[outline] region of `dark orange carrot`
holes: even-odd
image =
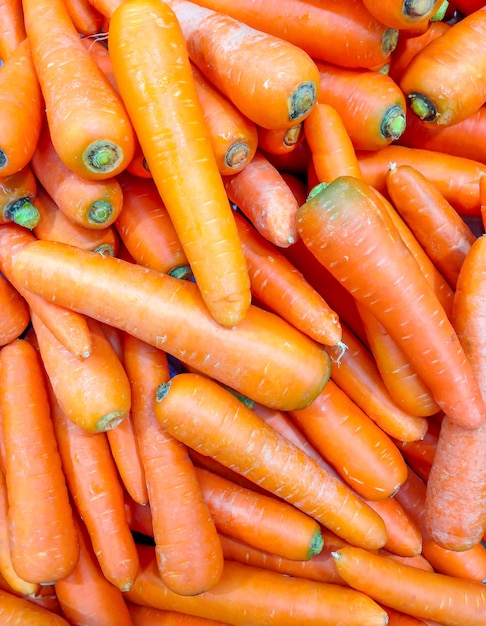
[[[304,136],[304,140],[297,145],[294,150],[278,154],[268,152],[261,150],[262,154],[282,173],[291,173],[300,177],[306,178],[310,160],[311,158],[311,152],[307,141]]]
[[[61,616],[46,609],[32,602],[25,598],[3,590],[0,590],[0,618],[5,624],[17,622],[19,624],[35,624],[35,626],[70,626],[69,622]]]
[[[40,220],[39,212],[33,204],[37,189],[37,181],[29,164],[19,171],[9,176],[4,177],[0,177],[0,224],[12,222],[16,223],[31,230]]]
[[[0,306],[2,311],[2,315],[0,321],[0,346],[6,345],[21,335],[30,323],[30,314],[28,306],[25,300],[10,282],[6,279],[4,275],[0,273]]]
[[[5,451],[5,471],[8,501],[9,541],[12,563],[17,574],[26,581],[44,584],[54,582],[71,573],[79,554],[79,549],[72,511],[50,415],[50,406],[42,364],[35,348],[25,339],[17,339],[0,350],[1,383],[0,388],[0,408],[2,415],[2,428]]]
[[[21,0],[3,0],[0,4],[0,58],[4,63],[17,47],[26,37],[23,15],[22,4]]]

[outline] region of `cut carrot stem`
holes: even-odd
[[[37,225],[40,220],[39,212],[33,204],[37,190],[37,182],[33,172],[29,164],[10,176],[0,177],[0,223],[14,222],[23,227],[30,229]]]
[[[442,0],[392,0],[384,5],[378,0],[362,0],[365,6],[375,18],[387,26],[403,30],[411,29],[426,28],[430,20],[442,4]]]
[[[261,151],[276,154],[283,154],[294,150],[305,138],[303,122],[300,122],[290,127],[283,129],[267,129],[260,126],[257,127],[258,139],[258,146]]]

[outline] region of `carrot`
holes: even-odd
[[[486,102],[486,88],[482,79],[486,68],[481,51],[486,29],[486,12],[480,9],[457,22],[440,37],[431,41],[428,45],[415,55],[405,70],[400,80],[400,86],[409,103],[411,111],[422,120],[440,126],[450,125],[466,118]]]
[[[91,180],[69,169],[63,162],[56,151],[48,125],[44,123],[31,163],[32,167],[37,179],[68,219],[81,226],[94,229],[104,229],[113,224],[122,209],[123,198],[120,186],[116,178],[100,180]]]
[[[329,307],[325,301],[283,255],[240,215],[236,213],[235,218],[248,267],[252,292],[263,304],[278,314],[317,342],[344,349],[340,321],[337,314]]]
[[[223,326],[234,326],[244,319],[251,297],[247,270],[230,207],[212,149],[208,131],[195,86],[181,28],[175,14],[167,4],[151,0],[130,0],[119,7],[110,21],[109,45],[116,79],[123,99],[127,107],[150,170],[188,259],[204,300],[214,318]],[[170,91],[161,88],[162,82],[185,87]],[[128,39],[133,50],[138,42],[137,54],[127,54],[125,48]],[[141,55],[143,51],[147,55],[144,61]],[[165,77],[161,83],[162,69]],[[161,62],[153,62],[157,56]]]
[[[334,555],[338,572],[351,587],[367,594],[376,601],[415,617],[435,620],[446,626],[462,626],[466,623],[470,626],[483,625],[486,606],[486,595],[482,584],[415,568],[397,563],[380,555],[352,546],[347,546],[336,551]]]
[[[10,623],[25,624],[32,624],[36,626],[70,626],[69,622],[62,617],[24,598],[0,589],[0,619],[6,624]]]
[[[381,520],[359,498],[355,497],[346,485],[324,470],[312,459],[269,427],[250,409],[215,381],[197,374],[183,373],[160,385],[157,391],[156,416],[168,432],[191,447],[215,459],[292,504],[347,540],[365,546],[376,547],[385,541],[385,535]],[[200,432],[196,439],[192,419],[197,419],[199,424],[205,422],[204,435]],[[213,432],[219,432],[216,440],[209,434]],[[284,476],[281,468],[283,463],[287,468]],[[226,442],[223,448],[220,443],[221,439]],[[248,441],[254,442],[251,448]]]
[[[309,626],[334,626],[338,624],[345,626],[366,626],[386,624],[386,613],[364,594],[339,585],[333,585],[285,575],[231,561],[226,561],[222,578],[212,590],[192,597],[178,596],[166,588],[158,575],[154,552],[152,546],[139,546],[141,569],[133,587],[126,595],[128,601],[165,610],[173,610],[197,616],[227,621],[235,626],[251,623],[265,623],[269,626],[300,626],[305,623]]]
[[[44,107],[43,98],[33,63],[29,42],[26,38],[16,48],[0,68],[0,118],[1,122],[0,131],[0,176],[5,177],[13,175],[28,165],[34,153],[39,136],[44,116]]]
[[[83,35],[95,35],[100,31],[103,20],[102,16],[88,0],[64,0],[70,17],[77,32]]]
[[[123,209],[115,222],[115,226],[125,246],[137,263],[160,272],[168,273],[177,268],[187,266],[188,261],[170,217],[153,180],[147,179],[140,179],[124,171],[118,178],[123,194]]]
[[[408,465],[427,483],[430,470],[436,450],[440,426],[435,420],[431,419],[428,422],[428,429],[422,439],[415,441],[396,441]]]
[[[358,160],[349,134],[344,124],[341,114],[329,103],[319,101],[304,123],[305,134],[312,156],[312,164],[315,170],[317,182],[331,182],[335,178],[342,175],[361,176]]]
[[[192,616],[178,612],[161,610],[148,606],[143,606],[128,602],[127,604],[132,620],[134,626],[228,626],[219,621],[210,620],[202,617]]]
[[[206,123],[208,127],[219,171],[223,175],[231,175],[243,169],[251,160],[255,153],[259,139],[256,125],[239,111],[231,101],[220,92],[213,85],[195,65],[191,63],[192,73],[200,102],[202,106]]]
[[[144,179],[148,178],[151,179],[153,178],[149,168],[145,157],[138,141],[135,149],[133,158],[127,166],[126,171],[134,175]]]
[[[331,105],[339,114],[356,150],[375,150],[383,147],[400,138],[406,126],[406,100],[396,82],[388,75],[379,71],[348,68],[320,61],[316,62],[320,75],[320,90],[319,101]]]
[[[479,199],[478,182],[480,178],[486,171],[486,166],[482,163],[468,158],[445,154],[439,151],[415,148],[393,144],[376,151],[357,152],[360,167],[364,180],[381,192],[386,190],[386,175],[392,162],[398,166],[404,164],[414,167],[438,187],[441,192],[461,216],[479,216]]]
[[[370,67],[383,64],[397,43],[398,30],[388,28],[372,16],[363,4],[354,0],[347,0],[338,3],[328,0],[323,2],[291,0],[286,2],[284,8],[264,0],[248,2],[248,0],[198,0],[198,4],[229,15],[246,23],[253,27],[289,41],[306,51],[313,58],[325,60],[348,67]],[[277,11],[279,19],[274,19]]]
[[[155,416],[154,399],[158,385],[170,377],[166,353],[129,335],[123,337],[124,359],[133,392],[133,419],[140,446],[141,459],[145,470],[148,498],[152,515],[152,526],[158,565],[161,578],[173,592],[183,595],[195,595],[212,588],[222,575],[223,556],[215,526],[185,445],[173,437],[160,425]]]
[[[18,46],[26,37],[23,15],[22,4],[21,0],[3,0],[0,4],[0,58],[4,63]]]
[[[133,129],[122,102],[97,66],[81,41],[64,3],[60,0],[54,0],[45,5],[34,0],[23,0],[23,7],[26,31],[31,45],[33,61],[45,101],[47,120],[55,149],[61,160],[69,169],[86,178],[100,180],[114,176],[125,168],[133,156],[134,146]]]
[[[387,174],[387,190],[395,207],[414,233],[417,239],[436,266],[449,283],[454,290],[459,272],[466,256],[476,238],[471,230],[433,183],[428,180],[421,172],[410,166],[403,165],[397,167],[391,166]]]
[[[366,501],[372,509],[380,515],[384,521],[387,531],[387,541],[382,549],[391,553],[390,554],[406,558],[410,558],[421,555],[422,545],[422,534],[418,526],[409,513],[400,505],[394,497],[380,500],[367,499]]]
[[[426,27],[431,19],[442,4],[442,0],[429,0],[425,1],[419,0],[393,0],[385,5],[376,0],[363,0],[364,5],[377,20],[390,27],[405,31],[410,28],[414,30]]]
[[[4,177],[0,177],[0,224],[13,222],[31,230],[40,220],[39,212],[33,203],[37,190],[37,182],[35,177],[29,164],[19,171],[9,176]]]
[[[223,177],[224,186],[228,197],[252,223],[260,234],[278,248],[285,248],[293,244],[297,237],[295,217],[298,207],[298,203],[293,193],[279,172],[263,154],[259,149],[249,164],[239,173]]]
[[[29,324],[30,320],[30,314],[28,306],[25,300],[10,282],[6,279],[4,275],[0,273],[0,306],[2,311],[2,315],[0,321],[0,346],[6,345],[21,335],[25,331]]]
[[[13,277],[12,266],[12,259],[15,253],[28,243],[32,243],[36,240],[34,235],[24,228],[15,224],[5,224],[0,227],[0,270],[15,288],[23,296],[31,311],[36,313],[56,336],[63,346],[78,358],[86,358],[90,354],[92,346],[91,334],[85,317],[52,302],[48,302],[43,298],[22,287]]]
[[[12,563],[18,576],[29,582],[45,584],[52,583],[69,574],[77,561],[79,550],[69,499],[52,425],[43,369],[35,348],[26,340],[18,339],[0,350],[1,381],[0,386],[0,405],[6,464],[5,471],[8,501],[9,540]]]
[[[399,563],[412,566],[426,571],[432,572],[435,570],[430,563],[420,554],[408,557],[402,556],[389,552],[383,548],[379,553]]]
[[[92,5],[105,17],[105,21],[109,21],[112,15],[116,8],[122,4],[124,0],[89,0]]]
[[[285,128],[305,119],[315,104],[318,93],[318,71],[312,58],[301,48],[290,43],[283,39],[253,28],[241,21],[219,12],[199,6],[187,0],[167,0],[181,24],[190,59],[216,87],[232,101],[241,112],[258,125],[270,129]],[[268,76],[273,76],[270,90],[268,84]],[[258,63],[252,62],[255,58],[259,59]]]
[[[305,138],[303,122],[298,123],[285,129],[269,129],[257,126],[258,146],[261,152],[268,152],[272,154],[284,154],[295,149]]]
[[[233,329],[224,328],[215,322],[205,308],[197,288],[193,283],[143,268],[117,258],[106,257],[55,242],[37,241],[28,247],[33,256],[27,261],[27,249],[18,252],[14,258],[16,280],[30,290],[40,291],[47,300],[54,298],[57,303],[126,331],[178,358],[256,401],[284,410],[304,407],[313,400],[327,382],[330,372],[330,360],[325,350],[279,317],[252,305],[243,321]],[[25,261],[22,280],[20,261],[23,256]],[[33,272],[31,281],[27,276],[30,268]]]
[[[134,540],[129,529],[124,503],[124,494],[120,479],[104,432],[90,433],[73,423],[62,410],[50,386],[49,388],[51,409],[56,439],[61,457],[64,474],[75,508],[87,528],[93,549],[105,578],[116,587],[123,591],[129,588],[133,582],[138,570],[138,557]]]
[[[299,230],[304,242],[316,256],[355,297],[374,314],[403,351],[418,374],[430,390],[437,404],[454,422],[467,428],[474,428],[484,423],[485,411],[478,384],[466,355],[444,310],[416,262],[391,222],[383,212],[370,186],[363,181],[350,177],[341,177],[323,188],[318,188],[314,194],[299,210],[298,221]]]
[[[369,499],[378,500],[392,496],[406,477],[406,466],[399,451],[390,439],[331,379],[322,392],[307,408],[291,412],[292,416],[306,435],[310,442],[337,471],[344,481],[361,496]]]
[[[55,586],[55,591],[61,607],[63,616],[67,619],[72,626],[133,626],[130,614],[121,590],[116,587],[104,576],[95,553],[85,525],[79,516],[75,518],[80,548],[79,558],[72,572],[67,576],[57,582]]]

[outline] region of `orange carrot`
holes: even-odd
[[[49,401],[42,366],[35,348],[26,340],[18,339],[0,350],[1,381],[0,386],[0,405],[6,464],[5,471],[8,501],[9,540],[12,563],[18,576],[29,582],[45,584],[55,582],[71,572],[79,555],[79,547],[60,457],[57,448],[50,413]]]
[[[37,182],[30,165],[27,165],[19,171],[9,176],[4,177],[0,177],[0,224],[12,222],[16,223],[26,228],[31,229],[39,222],[40,218],[37,208],[32,204],[34,200],[37,190]]]
[[[0,589],[0,619],[6,624],[31,624],[37,626],[71,626],[67,620],[60,616],[24,598]]]
[[[436,403],[454,422],[467,428],[474,428],[483,424],[486,415],[477,380],[451,323],[432,289],[390,220],[382,211],[374,193],[364,181],[350,177],[341,177],[323,188],[318,188],[315,193],[299,210],[298,223],[301,237],[315,255],[354,296],[360,302],[371,311],[395,340],[431,392]]]
[[[291,173],[300,177],[306,177],[311,157],[311,152],[307,141],[304,136],[304,140],[297,145],[294,150],[278,154],[268,152],[261,150],[262,154],[282,173]]]
[[[427,26],[430,20],[442,4],[442,0],[429,0],[425,1],[419,0],[393,0],[384,4],[376,0],[363,0],[364,5],[377,20],[390,27],[398,29],[402,31],[410,28],[414,30]]]
[[[2,315],[0,321],[0,346],[6,345],[21,335],[26,329],[30,321],[30,314],[28,306],[25,300],[10,282],[6,279],[4,275],[0,273],[0,306],[2,311]]]
[[[330,374],[330,359],[325,350],[279,317],[252,305],[245,318],[237,327],[230,329],[218,325],[206,310],[196,286],[192,282],[156,272],[113,257],[107,257],[55,242],[35,241],[28,248],[33,255],[28,261],[26,247],[14,256],[16,280],[25,287],[43,295],[49,301],[54,298],[57,303],[126,331],[178,358],[256,401],[284,410],[306,407],[324,387]],[[25,260],[21,277],[21,257]]]
[[[285,248],[293,244],[297,238],[297,234],[295,217],[298,207],[298,203],[293,193],[279,172],[262,153],[258,150],[249,164],[240,173],[223,177],[224,187],[229,198],[253,224],[259,233],[266,239],[279,248]]]
[[[222,622],[172,611],[167,611],[158,609],[148,606],[143,606],[128,602],[127,604],[133,624],[133,626],[229,626]]]
[[[168,358],[164,352],[129,335],[124,335],[123,340],[124,360],[132,389],[133,401],[132,415],[139,442],[142,461],[145,471],[157,560],[161,578],[170,589],[181,595],[195,595],[212,588],[222,575],[223,556],[216,529],[185,445],[173,437],[160,425],[155,416],[154,399],[158,385],[169,378]]]
[[[116,8],[122,4],[124,0],[89,0],[90,2],[105,18],[108,22]]]
[[[411,516],[399,503],[394,497],[380,500],[367,499],[366,501],[384,520],[387,531],[387,541],[384,546],[383,549],[396,556],[409,557],[421,556],[422,544],[422,534],[416,523]]]
[[[0,58],[4,63],[17,47],[26,37],[23,15],[22,4],[21,0],[3,0],[0,4]]]
[[[226,561],[221,581],[210,591],[192,597],[179,596],[168,590],[159,577],[153,546],[139,546],[140,572],[133,587],[126,595],[128,601],[165,610],[172,610],[207,618],[227,621],[235,626],[242,626],[249,623],[265,623],[269,626],[338,626],[384,626],[386,622],[386,612],[364,594],[339,585],[323,583],[285,575],[232,561]]]
[[[101,29],[103,18],[97,9],[87,0],[64,0],[70,17],[77,32],[83,35],[96,35]]]
[[[422,439],[415,441],[396,441],[408,465],[427,483],[437,444],[440,426],[434,418],[428,421],[428,429]]]
[[[44,116],[44,102],[37,76],[33,63],[29,41],[24,39],[1,66],[0,73],[0,174],[3,178],[14,174],[28,165],[34,153],[39,136]]]
[[[133,156],[134,146],[133,130],[122,102],[82,43],[65,5],[61,0],[53,0],[45,5],[34,0],[23,0],[23,7],[26,31],[31,45],[33,60],[44,98],[48,123],[55,149],[61,160],[69,169],[84,177],[101,180],[114,176],[125,168]]]
[[[295,506],[312,517],[343,538],[357,544],[373,548],[382,545],[386,538],[381,519],[344,484],[322,468],[312,459],[276,432],[229,391],[207,377],[189,373],[183,373],[160,385],[157,391],[156,416],[168,432],[191,447],[215,459]],[[195,438],[193,419],[197,420],[199,433]],[[219,433],[217,440],[210,434],[215,432]],[[282,463],[287,469],[282,472]],[[220,440],[227,442],[223,447]],[[203,420],[206,426],[202,428]]]
[[[303,122],[298,123],[285,129],[267,129],[260,126],[257,127],[258,141],[258,146],[260,151],[275,154],[283,154],[294,150],[305,138]]]
[[[168,4],[152,0],[130,0],[119,7],[110,20],[109,45],[115,76],[155,182],[182,244],[204,300],[214,318],[224,326],[235,326],[245,317],[251,297],[247,270],[230,207],[212,149],[208,131],[194,81],[182,31],[176,16]],[[176,84],[179,88],[172,90],[162,89],[163,84]],[[135,53],[126,54],[127,40]],[[161,80],[162,70],[165,78]]]

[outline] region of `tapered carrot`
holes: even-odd
[[[363,178],[371,185],[382,192],[386,190],[386,175],[392,162],[398,166],[404,164],[410,165],[418,170],[437,186],[446,199],[451,203],[461,216],[479,216],[479,190],[478,183],[480,178],[486,171],[486,166],[482,163],[468,158],[445,154],[439,151],[416,148],[409,148],[395,143],[375,151],[358,151],[357,154]]]
[[[295,149],[305,138],[303,122],[300,122],[290,127],[283,129],[267,129],[260,126],[257,127],[258,139],[258,146],[260,151],[275,154],[284,154]]]
[[[6,591],[0,589],[0,619],[6,624],[32,624],[36,626],[70,626],[69,622],[61,616],[31,602],[27,599]]]
[[[14,254],[25,245],[36,240],[34,235],[24,228],[15,224],[5,224],[0,227],[0,267],[1,271],[28,303],[30,310],[37,314],[55,335],[62,345],[74,355],[80,358],[86,358],[90,354],[92,346],[92,337],[86,319],[82,315],[59,306],[53,302],[48,302],[43,298],[22,287],[13,277],[12,268],[12,259]]]
[[[157,392],[156,415],[160,422],[171,434],[191,447],[212,457],[273,493],[278,495],[349,541],[369,547],[377,547],[385,541],[384,527],[380,518],[342,483],[323,469],[312,459],[269,427],[250,409],[215,381],[197,374],[185,373],[173,377],[170,382],[160,385]],[[197,419],[198,424],[207,423],[195,438],[193,419]],[[279,467],[282,462],[286,465],[285,477]],[[211,432],[219,432],[217,440],[209,436]],[[249,448],[248,440],[254,444]],[[295,472],[290,470],[291,465],[295,468]],[[226,441],[223,447],[219,441]]]
[[[372,16],[361,1],[347,0],[337,3],[332,0],[322,2],[293,0],[285,3],[285,10],[278,9],[279,19],[275,19],[276,6],[264,0],[248,2],[248,0],[198,0],[198,4],[231,15],[253,27],[290,41],[309,53],[313,58],[322,59],[348,67],[371,67],[384,64],[397,42],[398,31],[387,27]]]
[[[222,622],[208,619],[201,617],[193,616],[174,611],[167,611],[158,609],[148,606],[143,606],[129,602],[127,604],[133,624],[133,626],[228,626]]]
[[[133,129],[123,104],[82,43],[65,5],[61,0],[54,0],[44,5],[34,0],[23,0],[23,7],[26,31],[31,45],[33,60],[44,98],[48,123],[55,149],[63,163],[71,170],[84,177],[101,180],[115,175],[124,169],[133,156],[134,146]]]
[[[212,149],[208,131],[192,74],[183,34],[177,18],[168,4],[150,0],[130,0],[119,7],[110,21],[109,45],[115,76],[123,99],[127,107],[149,167],[185,252],[204,300],[214,318],[224,326],[235,326],[245,317],[251,297],[247,270],[230,207]],[[139,41],[137,54],[126,53],[127,40],[132,50]],[[178,89],[168,90],[161,88],[163,84],[176,84]],[[162,70],[166,79],[161,81]],[[141,53],[147,54],[144,62]]]
[[[4,275],[0,273],[0,303],[2,314],[0,321],[0,346],[6,345],[21,335],[30,323],[30,314],[28,306],[25,300],[10,282],[6,279]]]
[[[57,582],[55,586],[55,591],[61,607],[63,616],[67,619],[72,626],[134,626],[121,590],[111,583],[104,575],[92,546],[90,536],[83,521],[77,515],[76,519],[76,527],[79,539],[80,552],[78,561],[70,574]]]
[[[113,257],[107,257],[55,242],[35,241],[29,247],[32,257],[27,260],[27,249],[21,250],[14,256],[16,280],[27,288],[39,292],[49,301],[54,298],[57,303],[126,331],[182,360],[202,372],[217,379],[256,401],[285,410],[307,406],[326,385],[330,372],[330,360],[325,350],[279,317],[252,305],[243,321],[235,328],[229,329],[217,324],[207,311],[197,288],[192,282],[156,272]],[[21,259],[23,255],[25,261],[21,278]]]
[[[397,444],[401,451],[408,465],[427,483],[437,444],[440,426],[435,419],[429,419],[427,431],[421,440],[413,441],[398,441]]]
[[[378,500],[392,496],[405,479],[407,470],[403,457],[391,440],[331,379],[322,392],[308,408],[290,412],[311,443],[337,471],[345,482],[360,495],[366,498]]]
[[[36,72],[33,63],[29,41],[24,39],[1,66],[0,73],[0,174],[3,177],[12,175],[27,166],[33,155],[39,137],[44,115],[44,102]]]
[[[419,0],[393,0],[385,5],[376,0],[363,0],[364,5],[377,20],[390,27],[405,31],[410,28],[414,30],[422,27],[426,27],[442,3],[442,0],[429,0],[425,1]]]
[[[101,29],[103,17],[95,7],[87,0],[64,0],[70,17],[78,33],[85,35],[96,35]]]
[[[118,6],[123,3],[124,0],[90,0],[90,2],[105,18],[108,22],[113,13]]]
[[[434,184],[416,169],[406,165],[390,167],[386,179],[388,192],[395,207],[414,233],[417,239],[441,273],[448,281],[451,287],[455,289],[458,275],[465,257],[476,238],[471,230]]]
[[[137,263],[161,272],[168,273],[177,268],[188,265],[188,260],[170,217],[153,180],[140,179],[124,171],[118,178],[123,194],[123,209],[115,222],[115,226],[125,246]]]
[[[446,626],[481,626],[484,622],[484,617],[486,610],[486,593],[483,584],[437,573],[424,571],[410,566],[402,565],[384,557],[362,549],[350,546],[339,549],[334,553],[337,568],[342,577],[354,588],[368,594],[374,600],[418,618],[432,619]]]
[[[191,63],[192,73],[200,102],[202,106],[206,123],[208,127],[219,170],[222,175],[230,175],[238,172],[253,158],[259,141],[256,125],[239,111],[231,101],[220,92],[214,86],[195,65]]]
[[[484,423],[486,415],[477,380],[451,323],[432,289],[390,220],[383,212],[368,184],[352,177],[341,177],[315,193],[300,209],[298,217],[299,230],[304,242],[316,256],[353,295],[360,302],[371,311],[395,340],[431,392],[438,406],[456,423],[467,428],[475,428]],[[385,257],[386,264],[380,262]]]
[[[48,125],[44,124],[35,152],[31,161],[32,168],[38,180],[66,216],[77,224],[86,228],[103,229],[113,224],[122,209],[123,198],[120,186],[116,178],[100,180],[91,180],[69,169],[61,160],[55,148]]]
[[[221,576],[223,564],[223,555],[213,520],[185,445],[170,435],[158,422],[155,415],[155,395],[158,385],[169,379],[169,370],[166,353],[129,335],[123,337],[124,361],[132,389],[133,399],[132,415],[139,442],[142,461],[145,471],[148,496],[152,517],[152,526],[158,565],[162,579],[171,590],[182,595],[194,595],[206,591],[215,585]]]
[[[94,552],[106,579],[124,592],[131,586],[138,570],[138,557],[134,540],[129,529],[124,503],[124,494],[120,479],[104,432],[89,433],[72,422],[62,410],[50,387],[50,400],[55,436],[61,457],[65,479],[76,509],[87,528]]]
[[[3,0],[0,4],[0,58],[4,63],[17,47],[26,37],[23,15],[22,4],[22,0]]]
[[[9,176],[4,177],[0,177],[0,223],[14,222],[26,228],[31,229],[39,222],[40,218],[38,210],[33,203],[34,201],[37,189],[37,182],[35,177],[29,164],[19,171]]]
[[[26,581],[36,583],[52,583],[69,574],[75,564],[79,554],[79,549],[70,502],[51,420],[49,403],[42,365],[35,348],[26,340],[18,339],[0,350],[1,385],[0,390],[0,402],[6,466],[5,471],[8,501],[9,539],[12,563],[18,575]]]
[[[269,242],[238,213],[234,216],[248,267],[252,292],[262,303],[318,342],[329,345],[345,348],[342,343],[342,332],[339,317],[305,279],[303,275]]]
[[[463,120],[486,102],[486,88],[482,79],[486,69],[486,65],[481,51],[486,30],[486,10],[480,9],[457,22],[440,37],[433,40],[413,57],[400,79],[400,87],[407,98],[412,112],[422,120],[442,126],[450,125]]]

